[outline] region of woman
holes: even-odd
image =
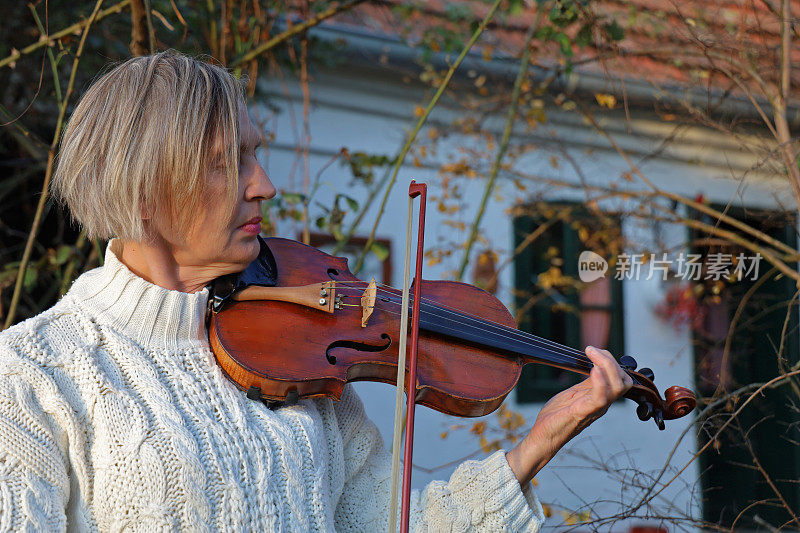
[[[222,375],[209,349],[204,324],[210,280],[243,269],[257,256],[261,202],[277,192],[254,155],[260,137],[246,113],[242,85],[223,69],[170,51],[127,61],[99,78],[81,99],[70,120],[62,142],[52,189],[90,236],[110,239],[103,266],[79,276],[67,294],[52,308],[0,334],[0,519],[2,529],[81,530],[160,529],[221,530],[386,530],[388,521],[389,459],[375,426],[365,416],[361,401],[348,386],[340,402],[321,398],[274,410],[250,400]],[[514,449],[460,465],[448,482],[434,482],[412,497],[413,530],[537,530],[544,518],[529,481],[565,443],[605,411],[631,384],[608,352],[586,349],[595,366],[587,380],[556,396],[544,407],[528,436]]]

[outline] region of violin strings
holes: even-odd
[[[564,356],[580,354],[585,361],[590,362],[582,352],[573,348],[568,347],[533,334],[514,329],[499,323],[469,314],[427,298],[422,297],[421,302],[428,302],[432,307],[450,312],[460,317],[463,316],[478,321],[483,324],[491,326],[494,330],[482,328],[483,331],[493,331],[497,334],[503,335],[507,338],[513,338],[514,340],[525,341],[534,340],[548,345],[559,350]],[[359,291],[362,287],[356,287],[351,285],[347,285],[348,282],[336,282],[348,287]],[[396,297],[393,292],[383,289],[376,289],[383,293],[387,293],[392,297]],[[472,325],[467,323],[456,320],[459,323],[466,325]],[[400,305],[396,300],[389,300]],[[435,316],[443,316],[432,313]]]
[[[556,352],[550,347],[535,343],[531,343],[531,346],[543,350],[544,352],[563,357],[573,364],[576,369],[589,370],[594,366],[590,361],[584,361],[570,355]],[[459,330],[448,325],[439,324],[439,327],[457,334]],[[376,306],[375,308],[399,317],[399,313],[382,307]],[[452,323],[459,323],[456,320],[448,318],[447,320]],[[361,306],[353,304],[347,304],[348,306],[361,307]],[[502,337],[509,338],[508,336],[502,335],[498,335]]]
[[[595,366],[587,356],[577,357],[563,350],[567,350],[583,355],[580,351],[535,335],[512,329],[497,323],[470,315],[456,310],[456,313],[504,328],[500,332],[480,327],[430,311],[424,311],[430,315],[445,319],[449,322],[471,327],[478,331],[485,331],[512,340],[525,340],[535,347],[556,355],[562,356],[573,361],[576,369],[589,370]],[[377,309],[395,316],[401,316],[400,312],[373,305],[371,309]],[[527,335],[523,339],[507,336],[503,331],[515,331]],[[342,306],[364,308],[359,304],[341,303]],[[403,305],[392,299],[380,300],[399,306]],[[641,385],[636,377],[629,374],[635,385]],[[458,333],[456,328],[439,325],[443,328]],[[344,287],[349,290],[361,290],[361,287]],[[343,295],[348,298],[360,298],[360,295]],[[440,307],[436,304],[430,303],[429,305],[435,309]],[[394,294],[390,291],[382,290],[383,293]],[[433,301],[422,297],[421,300]],[[344,286],[346,282],[338,282]]]
[[[591,362],[585,362],[573,356],[556,352],[550,347],[541,345],[537,343],[529,343],[534,347],[554,355],[564,357],[578,369],[588,370],[592,368]],[[448,330],[454,333],[459,333],[458,329],[449,325],[439,324],[440,329]],[[378,307],[377,308],[391,314],[398,316],[398,312]],[[459,323],[459,322],[451,318],[445,318],[451,323]],[[509,339],[516,340],[504,335],[495,333],[495,335]]]
[[[532,346],[546,351],[552,354],[564,357],[585,369],[593,367],[591,362],[582,352],[526,332],[519,331],[503,325],[456,310],[450,310],[427,298],[420,298],[429,302],[428,306],[432,308],[423,310],[426,314],[446,320],[452,324],[458,324],[472,328],[476,331],[481,331],[493,334],[500,337],[519,342],[527,342]],[[381,298],[381,301],[398,305],[402,305],[395,300],[396,296],[390,291],[383,289],[377,289],[383,294],[389,294],[389,298]],[[364,287],[353,286],[353,282],[336,282],[346,289],[360,290]],[[478,321],[480,325],[472,324],[459,319],[463,317]],[[373,306],[395,315],[400,313],[382,307]],[[458,333],[457,328],[442,326],[452,331]],[[438,311],[443,311],[456,317],[454,318]],[[362,307],[356,304],[345,304],[349,306]],[[483,324],[493,326],[487,329]],[[347,295],[347,297],[359,297],[357,296]],[[580,353],[580,357],[575,356]]]
[[[433,309],[445,311],[456,316],[458,318],[449,318],[442,314],[431,311],[427,311],[430,315],[449,320],[462,325],[471,327],[478,331],[490,332],[505,338],[521,342],[529,342],[534,346],[546,349],[553,353],[581,362],[591,365],[591,361],[580,351],[523,331],[517,330],[501,324],[491,321],[445,306],[441,306],[435,301],[425,298],[420,299],[428,301]],[[462,317],[470,318],[479,322],[479,326],[458,320]],[[383,293],[390,294],[389,302],[401,305],[395,300],[390,297],[397,297],[390,291],[379,289]],[[361,287],[347,287],[347,282],[340,282],[343,286],[357,290]],[[491,326],[491,329],[482,326],[485,324]]]

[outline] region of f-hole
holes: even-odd
[[[327,271],[330,278],[334,280],[338,277],[340,273],[338,269],[332,268],[327,269]]]
[[[329,345],[326,351],[326,358],[329,364],[335,365],[337,361],[336,357],[330,352],[337,348],[348,348],[360,351],[369,352],[379,352],[388,348],[392,343],[391,337],[388,334],[384,333],[379,337],[385,340],[385,343],[380,345],[371,345],[355,341],[343,340],[335,341]]]

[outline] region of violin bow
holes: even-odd
[[[410,511],[411,473],[413,446],[417,361],[423,256],[423,250],[427,186],[423,183],[417,183],[413,180],[409,184],[406,239],[400,332],[398,357],[394,436],[392,450],[392,470],[389,527],[391,533],[396,532],[397,488],[398,484],[400,451],[400,439],[402,432],[402,400],[405,387],[405,362],[406,358],[409,299],[409,284],[413,199],[420,195],[418,231],[414,294],[411,327],[411,349],[409,365],[409,379],[406,412],[403,479],[401,522],[400,533],[407,533],[409,529]]]

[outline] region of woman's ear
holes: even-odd
[[[142,221],[150,221],[153,217],[153,210],[151,205],[147,202],[142,201],[140,208],[140,216]]]

